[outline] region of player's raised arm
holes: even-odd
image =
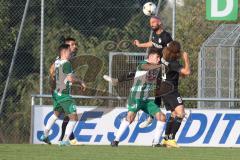
[[[140,48],[148,48],[153,46],[153,45],[152,41],[147,42],[143,43],[140,43],[139,40],[134,40],[133,43],[134,45]]]
[[[190,67],[190,63],[188,54],[185,52],[183,52],[182,55],[182,57],[184,64],[183,68],[180,70],[181,75],[186,76],[190,75],[191,72]]]

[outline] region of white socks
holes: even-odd
[[[115,141],[119,141],[121,137],[129,125],[130,123],[124,118],[122,121],[120,126],[117,132],[115,137]]]
[[[50,130],[52,126],[58,118],[54,113],[49,119],[47,122],[47,123],[44,130],[44,136],[48,137],[49,133]]]
[[[160,140],[160,138],[163,132],[164,127],[166,122],[158,121],[157,122],[155,130],[155,134],[154,137],[153,144],[158,144]]]
[[[72,121],[70,120],[67,125],[66,128],[65,134],[63,139],[64,141],[69,140],[69,138],[71,134],[72,133],[77,121]]]

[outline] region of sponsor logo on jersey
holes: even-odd
[[[160,37],[158,41],[160,44],[162,41]]]
[[[182,103],[182,98],[181,97],[177,97],[177,99],[178,103]]]
[[[163,48],[163,46],[159,44],[152,42],[154,47],[159,48]]]

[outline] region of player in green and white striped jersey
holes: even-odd
[[[134,79],[134,83],[130,91],[130,95],[129,96],[127,105],[128,109],[128,113],[126,119],[123,120],[117,132],[114,141],[110,144],[114,147],[118,146],[118,145],[120,138],[129,125],[132,123],[135,118],[137,112],[140,110],[144,111],[146,113],[156,117],[157,123],[155,130],[155,133],[153,141],[153,147],[159,145],[159,141],[163,131],[165,124],[166,119],[165,114],[162,113],[160,109],[154,102],[154,100],[149,100],[149,95],[151,91],[155,90],[155,87],[158,74],[161,66],[159,63],[160,59],[160,55],[157,53],[159,52],[154,49],[150,49],[148,56],[148,59],[140,63],[138,67],[137,68],[136,74]]]
[[[48,138],[49,132],[51,128],[54,123],[58,118],[60,114],[60,113],[64,111],[68,115],[70,120],[66,127],[66,131],[64,136],[63,141],[61,141],[60,145],[70,145],[69,138],[78,119],[76,111],[76,105],[70,94],[72,84],[79,84],[83,90],[84,89],[86,88],[85,84],[80,80],[76,78],[73,71],[72,66],[69,60],[71,56],[70,47],[68,44],[62,44],[59,48],[59,56],[60,58],[55,60],[54,67],[55,75],[54,79],[56,85],[52,96],[54,105],[53,106],[54,113],[49,119],[46,125],[44,130],[44,134],[41,136],[41,140],[46,143],[50,144],[50,142]]]

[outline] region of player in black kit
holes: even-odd
[[[151,41],[143,43],[141,43],[137,40],[134,40],[134,45],[141,48],[156,48],[161,57],[162,57],[162,52],[163,48],[167,46],[173,40],[170,33],[169,33],[163,29],[163,26],[160,18],[156,16],[152,16],[150,19],[150,24],[151,28],[153,31],[153,33]],[[135,75],[135,70],[134,72],[130,71],[127,75],[120,76],[119,78],[110,80],[112,79],[111,78],[106,76],[107,81],[109,81],[109,80],[115,85],[119,82],[121,82],[131,80],[133,79]]]
[[[172,37],[171,37],[170,33],[169,33],[163,29],[163,25],[160,18],[157,16],[152,16],[150,19],[150,24],[151,28],[153,31],[152,37],[151,41],[145,43],[141,43],[137,40],[134,41],[134,44],[138,47],[153,47],[158,49],[161,57],[162,57],[162,52],[163,48],[167,46],[171,41],[173,41]],[[142,122],[139,126],[140,128],[144,128],[148,126],[152,122],[153,118],[151,115],[146,121]],[[155,98],[155,102],[160,108],[161,102],[161,98],[160,96],[156,96]],[[158,79],[157,83],[158,87],[161,81],[160,78],[158,78]]]
[[[179,147],[176,142],[175,137],[176,134],[180,127],[182,120],[183,119],[185,115],[184,106],[182,99],[178,91],[178,83],[180,75],[182,76],[186,76],[190,74],[190,70],[189,59],[188,54],[185,52],[181,52],[181,48],[180,44],[176,41],[171,41],[173,42],[170,42],[168,47],[164,48],[163,52],[163,56],[161,60],[162,65],[161,70],[161,88],[164,88],[165,84],[172,86],[173,87],[168,88],[168,91],[163,91],[168,93],[166,94],[161,96],[166,109],[167,110],[171,111],[171,116],[166,125],[165,136],[162,142],[162,144],[167,146],[168,147]],[[182,57],[184,63],[184,67],[179,63],[179,59]]]
[[[152,36],[151,41],[143,43],[141,43],[137,40],[134,40],[134,44],[138,47],[143,48],[147,48],[151,47],[159,49],[159,53],[162,53],[163,48],[167,46],[171,41],[173,41],[172,37],[171,37],[170,33],[169,33],[163,29],[163,25],[159,17],[155,16],[152,16],[150,19],[150,25],[153,32]]]

